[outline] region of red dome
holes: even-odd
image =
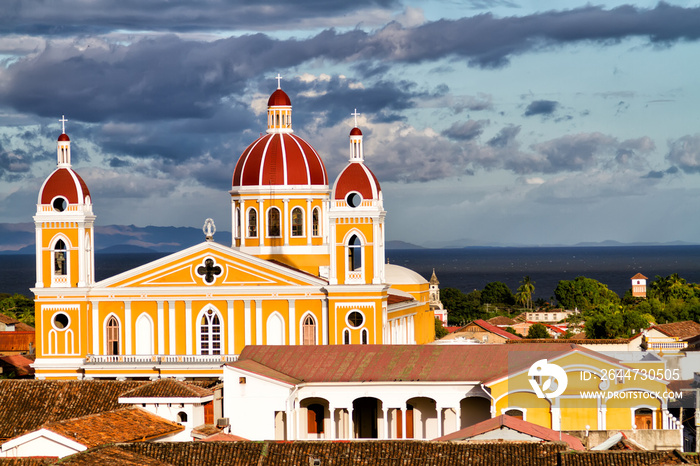
[[[359,128],[355,127],[351,130],[350,135],[351,136],[361,136],[362,134],[361,130]]]
[[[39,204],[51,204],[56,196],[61,196],[65,198],[69,204],[81,204],[85,203],[86,198],[90,196],[87,186],[80,176],[70,168],[58,168],[48,177],[40,189],[38,201]]]
[[[63,133],[58,137],[58,141],[70,141],[70,140],[67,134]]]
[[[272,93],[268,101],[268,107],[273,106],[291,106],[291,101],[287,94],[281,89],[278,89]]]
[[[298,136],[288,133],[272,133],[263,136],[254,141],[242,154],[237,163],[233,175],[232,186],[304,185],[328,185],[327,173],[321,157],[308,143]]]
[[[337,178],[334,187],[334,199],[339,200],[345,199],[350,192],[357,192],[361,195],[363,199],[372,200],[378,200],[381,190],[380,186],[376,177],[363,163],[354,162],[347,165]]]

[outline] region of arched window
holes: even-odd
[[[153,336],[153,323],[147,314],[144,313],[140,315],[136,321],[135,330],[135,341],[136,345],[135,350],[135,354],[142,355],[150,355],[154,353]]]
[[[115,316],[111,316],[107,322],[106,331],[107,355],[119,355],[119,339],[120,335],[119,322]]]
[[[65,242],[60,238],[56,243],[54,247],[54,275],[58,275],[62,276],[67,275],[67,250]]]
[[[300,236],[304,236],[303,213],[302,208],[297,207],[292,210],[291,218],[292,216],[292,230],[291,235],[296,237]]]
[[[281,231],[280,226],[280,213],[279,209],[273,207],[268,210],[268,237],[277,237],[281,236],[280,231]]]
[[[315,236],[320,236],[320,209],[317,207],[313,209],[312,216],[312,235]]]
[[[177,413],[177,422],[182,423],[183,423],[187,422],[188,418],[187,413],[183,411]]]
[[[207,312],[203,313],[200,322],[200,354],[205,355],[217,355],[221,354],[221,322],[219,314],[210,309]]]
[[[248,219],[247,232],[247,236],[253,238],[258,236],[257,216],[257,212],[254,208],[248,209]]]
[[[634,415],[634,422],[637,429],[643,429],[645,430],[654,428],[653,423],[653,411],[648,408],[640,408],[635,410]]]
[[[277,312],[273,312],[267,319],[266,330],[266,345],[285,345],[285,326],[283,317]]]
[[[316,345],[316,322],[312,315],[308,314],[304,319],[303,324],[303,345]]]
[[[344,329],[343,334],[343,344],[348,345],[350,344],[350,333],[349,329]]]
[[[368,344],[368,330],[366,329],[362,329],[361,332],[361,344],[366,345]]]
[[[524,420],[524,412],[523,410],[514,408],[515,409],[510,409],[504,412],[506,413],[503,414],[522,420]]]
[[[310,434],[320,434],[324,433],[324,408],[321,404],[316,403],[310,404],[307,408],[307,428],[308,426],[307,432]]]
[[[348,266],[350,271],[360,270],[362,266],[362,243],[357,235],[353,235],[350,239],[348,245]]]
[[[235,210],[235,222],[236,228],[235,235],[236,239],[241,237],[241,220],[240,215],[241,211],[239,206]]]

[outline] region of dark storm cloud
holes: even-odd
[[[665,158],[685,173],[700,173],[700,134],[694,135],[687,135],[669,143],[669,151]]]
[[[524,113],[524,116],[529,117],[529,116],[540,115],[548,116],[554,113],[559,105],[557,101],[543,100],[537,100],[530,103],[527,107]]]
[[[513,144],[516,138],[520,131],[521,127],[519,126],[510,125],[501,129],[498,134],[489,140],[487,144],[491,147],[498,148],[503,148]]]
[[[660,179],[667,175],[675,175],[680,171],[677,167],[673,166],[664,171],[651,171],[645,175],[640,178],[647,179]]]
[[[488,120],[483,120],[477,121],[473,120],[469,120],[465,122],[456,122],[449,128],[442,132],[443,135],[451,139],[461,141],[470,141],[480,136],[483,132],[485,126],[489,124]]]
[[[292,2],[281,0],[264,0],[252,2],[244,2],[229,0],[104,0],[97,2],[76,2],[72,0],[4,0],[3,13],[0,17],[0,33],[14,33],[58,36],[89,33],[103,33],[116,30],[184,31],[223,30],[278,29],[291,26],[298,27],[300,21],[344,16],[359,10],[374,8],[387,9],[398,4],[395,0],[356,0],[352,2],[307,0],[296,0]]]

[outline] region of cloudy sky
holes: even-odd
[[[232,171],[240,154],[266,127],[265,105],[279,72],[294,107],[294,132],[309,141],[323,157],[332,180],[346,162],[353,109],[359,110],[367,164],[381,181],[388,213],[387,238],[429,246],[468,242],[472,244],[573,244],[586,241],[700,242],[700,5],[691,2],[605,1],[595,4],[566,0],[363,0],[349,1],[110,0],[5,0],[0,21],[0,222],[31,222],[39,186],[56,164],[55,146],[63,114],[72,143],[73,165],[91,189],[98,224],[201,226],[206,217],[213,217],[220,229],[230,230],[229,198]]]

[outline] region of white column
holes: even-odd
[[[325,297],[322,301],[322,341],[323,345],[329,345],[329,316],[328,301]]]
[[[306,206],[306,211],[307,215],[306,216],[305,231],[307,238],[307,245],[311,246],[312,242],[313,229],[312,210],[312,202],[311,198],[307,198]]]
[[[289,345],[296,345],[296,324],[297,324],[296,320],[295,311],[295,299],[288,299],[288,318],[289,322],[288,323],[289,337],[288,342],[289,340]]]
[[[382,411],[383,417],[383,432],[381,438],[384,439],[389,439],[389,432],[388,413],[388,409],[384,407],[384,401],[383,403]]]
[[[436,405],[437,416],[438,424],[438,437],[442,437],[444,434],[443,412],[443,407],[438,405]]]
[[[157,317],[158,321],[157,325],[158,331],[158,354],[161,355],[165,354],[165,338],[164,305],[164,301],[157,301]]]
[[[100,325],[99,318],[99,301],[93,301],[92,304],[92,354],[96,355],[100,354],[100,346],[99,329]]]
[[[329,440],[334,440],[336,439],[336,435],[335,414],[335,408],[334,406],[329,404],[330,422],[330,435]]]
[[[234,354],[235,350],[234,317],[234,300],[227,300],[227,314],[228,330],[226,354]]]
[[[402,416],[402,437],[400,438],[406,439],[407,437],[407,430],[406,432],[407,422],[406,418],[407,416],[407,409],[405,406],[401,408]]]
[[[258,228],[259,226],[258,233],[258,241],[260,247],[264,246],[265,224],[265,216],[263,200],[258,198]]]
[[[300,419],[300,411],[301,413],[300,405],[300,401],[295,399],[294,403],[295,425],[296,436],[289,440],[298,440],[301,438]]]
[[[454,409],[455,411],[455,421],[454,432],[456,432],[460,430],[461,426],[461,405],[458,403]]]
[[[551,409],[550,407],[551,413],[552,430],[561,430],[561,411],[558,397],[552,401]]]
[[[125,337],[124,352],[125,355],[132,355],[132,343],[131,304],[130,300],[124,302],[125,309],[124,314],[125,314],[124,333]]]
[[[291,225],[289,221],[290,217],[290,214],[288,209],[289,199],[285,198],[283,201],[283,224],[281,227],[283,238],[283,243],[285,246],[289,245],[289,239],[291,232]]]
[[[256,339],[255,344],[260,345],[264,344],[263,337],[263,323],[262,304],[262,300],[252,300],[255,305],[256,319],[255,318],[256,334]]]
[[[35,232],[36,258],[36,281],[35,286],[38,288],[44,288],[43,279],[43,271],[42,267],[43,259],[42,228],[36,228]]]
[[[245,345],[252,345],[252,331],[251,300],[244,300],[244,315],[245,337]]]
[[[185,322],[186,344],[186,348],[185,355],[193,355],[193,336],[192,313],[192,302],[188,299],[185,303]]]
[[[86,284],[86,280],[87,270],[85,258],[85,234],[84,223],[80,222],[78,230],[78,282],[77,287],[84,287]]]
[[[337,260],[336,243],[336,230],[335,219],[330,221],[329,232],[330,259],[329,284],[333,285],[338,284],[337,266],[338,258]]]
[[[353,415],[353,411],[352,402],[348,408],[348,429],[347,438],[349,439],[353,439],[354,437],[354,428]]]
[[[176,354],[176,328],[175,305],[175,301],[168,301],[169,321],[169,354],[174,355]]]

